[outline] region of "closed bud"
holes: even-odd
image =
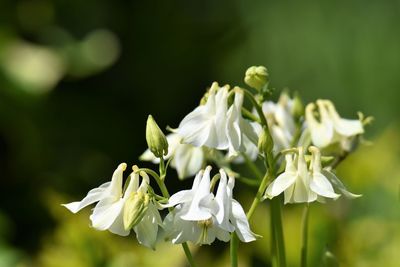
[[[140,191],[136,192],[134,192],[130,195],[126,201],[124,206],[123,217],[123,222],[125,230],[129,230],[135,226],[141,221],[147,210],[149,202],[149,195]]]
[[[245,74],[245,78],[244,79],[245,83],[251,87],[260,91],[268,82],[268,73],[267,69],[263,66],[253,66],[249,68],[248,68]]]
[[[274,146],[272,137],[270,134],[269,130],[264,126],[263,130],[260,135],[258,141],[258,150],[263,154],[266,156],[267,155],[272,151],[273,147]]]
[[[160,158],[167,155],[168,153],[168,142],[164,134],[159,127],[151,115],[149,115],[147,120],[146,131],[146,139],[149,149],[155,156],[155,157]]]

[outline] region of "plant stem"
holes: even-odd
[[[301,258],[300,267],[307,267],[307,261],[308,241],[308,233],[309,213],[309,204],[307,203],[304,208],[303,212],[302,221],[302,237],[301,254]]]
[[[233,232],[231,235],[230,250],[231,267],[237,267],[238,265],[238,258],[237,253],[239,244],[239,240],[236,234],[236,233]]]
[[[182,246],[185,253],[187,259],[191,267],[195,267],[196,265],[194,261],[191,253],[187,243],[185,242],[186,243],[182,243]]]
[[[283,231],[282,223],[281,206],[281,201],[280,197],[276,197],[271,200],[271,218],[272,216],[273,229],[271,229],[274,233],[277,258],[278,265],[276,266],[282,267],[286,267],[285,249]]]

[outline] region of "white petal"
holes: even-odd
[[[352,199],[357,198],[363,196],[360,194],[355,194],[348,191],[345,186],[336,176],[336,175],[331,172],[327,170],[322,170],[322,174],[331,182],[334,187],[338,190],[346,197]]]
[[[112,178],[111,183],[108,189],[108,194],[116,197],[120,197],[122,194],[122,187],[123,177],[123,173],[127,166],[126,163],[121,163],[114,172]]]
[[[268,187],[265,193],[267,197],[271,198],[276,196],[280,194],[287,189],[292,185],[295,183],[297,177],[296,174],[284,172],[275,179]]]
[[[337,132],[342,135],[347,137],[354,136],[358,134],[362,134],[364,131],[361,121],[357,120],[352,120],[340,118],[340,117],[335,108],[332,102],[326,100],[324,102],[328,109],[330,116],[331,116],[334,123],[334,127]]]
[[[158,228],[161,223],[161,219],[159,214],[157,210],[154,206],[153,204],[150,204],[147,211],[145,215],[139,224],[134,227],[134,230],[136,234],[138,242],[143,245],[150,248],[155,249],[155,245],[157,240]]]
[[[102,184],[100,187],[90,190],[85,198],[78,202],[74,202],[66,204],[62,204],[62,206],[63,206],[70,210],[71,212],[76,213],[83,208],[102,199],[103,195],[107,188],[110,184],[110,182],[109,182]]]
[[[125,230],[123,222],[123,212],[121,212],[115,220],[113,224],[108,228],[109,231],[115,234],[122,236],[128,236],[130,232],[130,230]]]
[[[174,157],[173,161],[171,163],[173,167],[175,167],[178,173],[178,177],[181,179],[195,175],[201,168],[203,164],[204,160],[204,153],[202,147],[195,147],[191,145],[185,144],[180,144],[177,148]]]
[[[245,213],[242,207],[236,200],[232,200],[232,212],[231,221],[235,228],[235,231],[237,235],[242,242],[250,242],[256,240],[256,238],[254,234],[250,229],[250,227]]]
[[[101,200],[96,206],[93,211],[93,213],[90,217],[93,227],[99,230],[105,230],[109,228],[113,224],[120,213],[122,213],[124,203],[123,199],[117,200],[117,202],[114,198],[110,197]]]
[[[221,176],[216,195],[215,200],[217,202],[218,206],[218,210],[216,214],[216,219],[220,227],[225,230],[231,232],[235,229],[234,228],[229,222],[231,195],[228,194],[228,190],[232,190],[227,188],[227,177],[225,172],[221,168],[220,172]],[[229,179],[233,179],[235,178],[231,178]]]
[[[176,193],[170,197],[168,202],[165,206],[164,204],[163,207],[172,207],[182,203],[184,203],[192,201],[194,194],[195,193],[191,190],[183,190]]]
[[[303,179],[299,177],[298,179],[297,177],[294,187],[293,198],[294,202],[299,203],[309,202],[309,190],[308,185],[306,185]]]
[[[315,105],[311,103],[307,105],[305,114],[308,127],[311,135],[311,139],[314,145],[318,147],[324,147],[330,144],[332,140],[334,131],[333,124],[329,119],[326,114],[326,110],[324,108],[320,109],[321,118],[321,122],[318,122],[315,118],[313,112]]]
[[[332,198],[337,199],[340,195],[335,193],[331,184],[327,179],[327,178],[320,173],[318,172],[314,172],[311,179],[310,185],[310,189],[316,193],[317,194],[328,198]]]
[[[204,172],[199,185],[197,189],[194,194],[193,199],[190,205],[189,209],[187,213],[180,217],[184,220],[192,220],[190,221],[206,220],[210,218],[211,214],[208,208],[201,205],[201,202],[205,199],[213,198],[210,192],[210,174],[211,168],[209,165]]]

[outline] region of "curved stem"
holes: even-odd
[[[196,267],[196,265],[194,261],[191,253],[187,243],[185,242],[186,243],[182,243],[182,246],[185,253],[187,259],[191,267]]]
[[[308,241],[308,233],[309,213],[309,204],[307,203],[304,208],[303,212],[302,223],[302,239],[301,254],[301,258],[300,267],[307,267],[307,261]]]

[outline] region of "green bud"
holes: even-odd
[[[264,126],[263,130],[260,135],[258,141],[258,149],[262,154],[267,155],[272,151],[273,147],[274,146],[272,137],[270,134],[269,130]]]
[[[149,202],[149,195],[140,191],[139,192],[135,192],[131,193],[131,194],[126,201],[124,206],[123,217],[123,222],[125,230],[129,230],[135,226],[141,221],[147,210]]]
[[[292,108],[291,112],[293,116],[297,119],[303,116],[304,114],[304,106],[300,97],[298,93],[296,92],[294,95]]]
[[[244,80],[246,84],[255,89],[260,90],[268,83],[268,73],[267,69],[263,66],[253,66],[249,68],[248,68],[245,74],[245,76]]]
[[[150,150],[157,158],[161,158],[162,156],[166,156],[168,153],[168,142],[165,136],[151,115],[149,115],[147,120],[146,131],[146,139],[148,146]]]

